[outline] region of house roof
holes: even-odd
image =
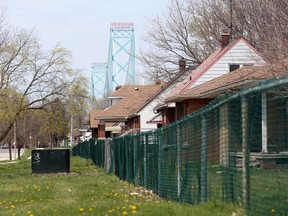
[[[166,98],[165,101],[173,101],[170,99],[172,99],[186,90],[190,87],[208,70],[222,57],[238,43],[241,41],[245,43],[248,46],[258,55],[262,58],[263,58],[259,52],[243,38],[241,37],[231,43],[225,47],[223,48],[219,48],[213,53],[201,64],[187,76],[185,80],[177,85]]]
[[[98,128],[99,120],[95,119],[95,117],[97,117],[103,110],[94,109],[90,111],[90,128]]]
[[[104,110],[101,114],[96,117],[96,119],[100,120],[111,121],[121,121],[130,116],[135,114],[139,109],[141,107],[149,100],[151,96],[161,89],[161,85],[126,85],[124,86],[123,86],[119,89],[111,94],[110,96],[115,97],[122,97],[122,99],[112,106],[111,106]]]
[[[243,67],[239,69],[209,81],[200,85],[184,91],[182,93],[169,98],[166,102],[172,102],[181,101],[185,99],[200,98],[214,98],[221,94],[237,90],[241,88],[248,87],[254,85],[260,81],[266,79],[274,77],[280,77],[288,74],[288,57],[280,62],[275,64],[272,64],[264,66],[251,66]]]
[[[98,126],[100,122],[101,121],[95,118],[100,115],[101,115],[101,113],[105,110],[102,110],[94,109],[90,111],[90,128],[98,128]],[[107,122],[109,123],[105,123],[106,128],[107,127],[111,127],[115,125],[117,123],[113,122]]]
[[[161,88],[153,95],[140,107],[139,108],[137,111],[137,113],[139,112],[148,104],[155,98],[159,95],[176,82],[181,82],[186,78],[189,73],[190,75],[191,67],[187,67],[178,73],[174,76],[173,77],[170,81],[161,86]]]

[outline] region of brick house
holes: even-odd
[[[267,91],[258,96],[254,96],[255,104],[253,108],[259,111],[252,113],[254,119],[258,119],[258,121],[251,121],[250,126],[254,128],[253,142],[250,143],[250,155],[253,161],[261,161],[261,167],[265,168],[268,166],[265,160],[269,160],[269,166],[279,167],[275,159],[288,160],[288,146],[284,140],[288,140],[287,128],[286,123],[282,123],[287,118],[288,108],[285,100],[285,96],[280,96],[278,100],[277,91]],[[186,115],[198,110],[220,95],[236,92],[253,86],[267,79],[281,77],[288,74],[288,58],[276,64],[261,66],[253,66],[243,67],[197,86],[190,89],[189,88],[175,96],[166,99],[165,103],[176,103],[176,112],[186,106]],[[214,160],[220,160],[220,164],[227,165],[227,154],[229,142],[233,142],[234,150],[241,158],[241,151],[242,147],[241,138],[237,136],[241,122],[241,115],[234,115],[233,120],[230,121],[229,112],[238,113],[242,111],[235,110],[227,104],[219,107],[219,124],[216,125],[216,128],[209,128],[208,130],[214,131],[213,139],[207,140],[207,146],[215,146],[215,143],[219,143],[210,155],[208,147],[208,155],[216,156],[213,152],[219,152],[218,158],[209,159]],[[239,101],[234,101],[234,105],[238,103],[238,107],[241,107],[240,98]],[[288,165],[281,164],[282,167],[287,167]],[[220,134],[227,134],[225,135],[220,138]],[[219,149],[221,145],[223,150]],[[221,151],[223,155],[221,157]]]
[[[164,103],[160,104],[156,107],[157,111],[162,113],[162,117],[163,125],[167,125],[175,120],[179,119],[192,112],[204,106],[214,98],[207,98],[199,100],[195,98],[192,102],[188,100],[183,100],[178,98],[178,95],[180,95],[184,92],[194,88],[197,86],[212,80],[216,78],[229,73],[245,66],[257,66],[266,64],[266,62],[253,46],[248,43],[244,38],[240,38],[230,43],[229,42],[230,35],[224,32],[221,36],[221,46],[200,65],[196,69],[191,71],[184,81],[178,84],[163,101]],[[177,104],[175,104],[174,98],[177,98]]]
[[[158,84],[159,85],[128,85],[120,86],[109,96],[110,106],[101,112],[95,115],[94,119],[98,121],[98,138],[112,137],[112,133],[107,133],[107,124],[111,124],[110,125],[111,130],[117,126],[118,130],[114,131],[115,133],[122,134],[126,132],[132,131],[139,130],[140,126],[140,117],[135,114],[152,96],[162,88],[162,85]],[[132,115],[135,118],[131,118]]]

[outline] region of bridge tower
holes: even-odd
[[[92,98],[96,98],[98,99],[103,98],[103,97],[105,94],[105,88],[107,73],[107,63],[93,63],[92,66],[91,76],[92,92],[91,91]]]
[[[134,24],[129,22],[130,23],[111,23],[110,34],[109,48],[108,61],[107,73],[106,86],[106,91],[105,93],[109,94],[115,90],[116,86],[120,85],[129,84],[135,84],[135,43],[134,28]]]

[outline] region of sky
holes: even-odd
[[[72,51],[73,55],[73,67],[83,70],[83,75],[89,78],[91,74],[91,65],[95,62],[107,62],[108,57],[110,26],[112,22],[133,22],[135,30],[136,49],[145,48],[145,44],[141,38],[145,31],[144,26],[154,17],[163,13],[169,0],[99,0],[0,0],[0,9],[4,10],[9,22],[13,25],[30,29],[35,28],[41,43],[44,49],[50,49],[59,43],[66,48]]]

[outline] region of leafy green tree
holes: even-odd
[[[42,49],[36,36],[33,30],[20,29],[9,26],[6,21],[3,15],[0,19],[0,100],[5,101],[0,103],[1,109],[0,119],[5,119],[5,126],[1,127],[0,134],[0,143],[12,128],[14,124],[21,116],[25,111],[33,109],[43,109],[58,100],[64,100],[70,87],[78,77],[80,71],[74,70],[71,66],[72,59],[71,52],[60,45],[56,45],[53,49],[47,51]],[[17,93],[17,103],[8,102],[8,98],[13,96],[7,96],[8,92],[11,94]]]
[[[69,89],[68,93],[67,104],[67,109],[69,113],[70,119],[70,136],[71,144],[73,141],[75,136],[79,135],[77,134],[73,134],[74,128],[78,129],[78,130],[82,127],[83,127],[85,122],[83,121],[88,115],[87,111],[89,104],[89,95],[87,89],[88,84],[88,80],[83,76],[79,76],[71,86]]]

